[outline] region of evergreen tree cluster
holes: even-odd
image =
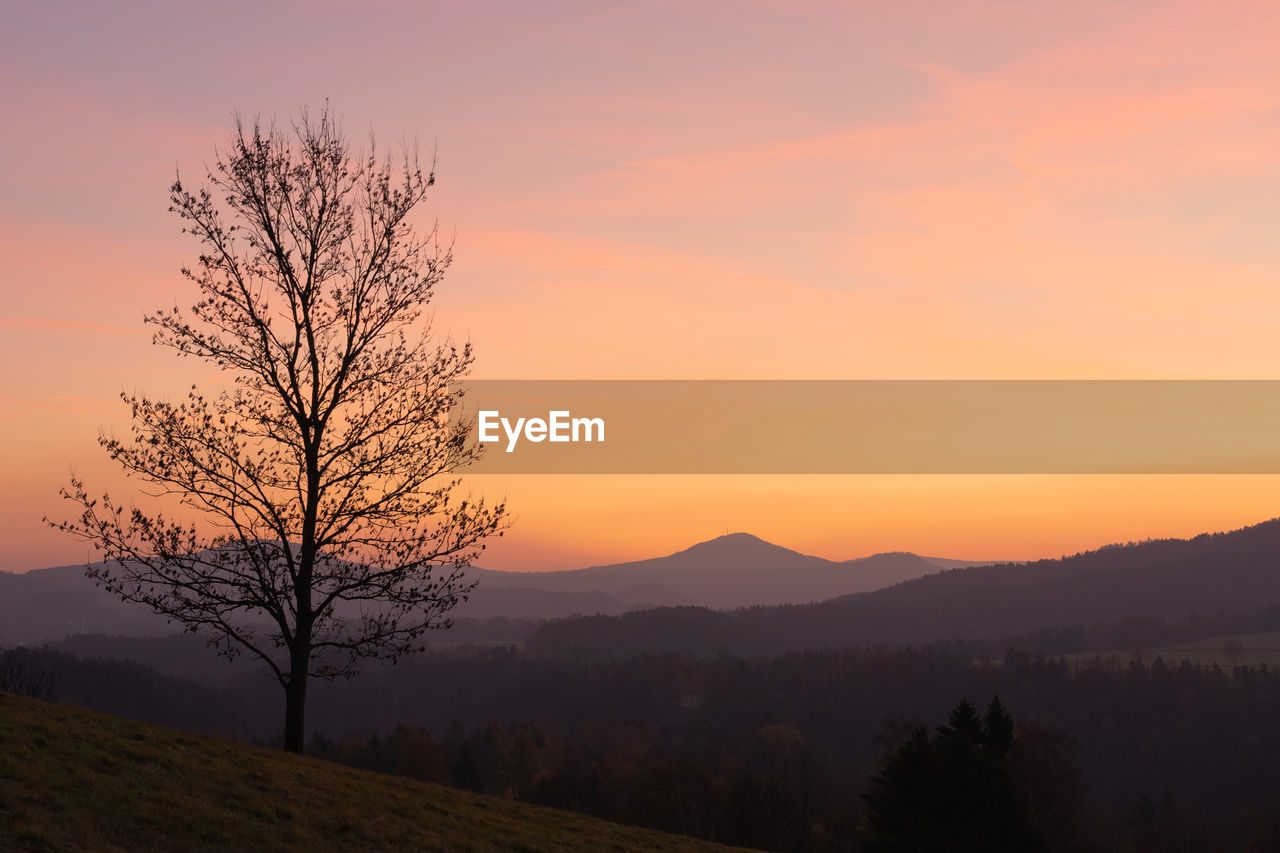
[[[932,737],[924,727],[915,727],[907,740],[890,756],[863,796],[870,810],[862,828],[866,850],[893,853],[912,851],[1008,851],[1022,853],[1043,849],[1043,841],[1031,821],[1028,806],[1007,759],[1014,744],[1014,721],[995,696],[983,717],[966,698],[951,711],[948,724],[938,727]]]

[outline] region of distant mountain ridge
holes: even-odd
[[[663,557],[566,571],[538,572],[482,571],[480,589],[532,588],[569,593],[599,592],[614,598],[623,609],[658,606],[697,605],[720,609],[772,604],[805,603],[881,588],[957,565],[964,561],[932,560],[901,551],[842,561],[834,561],[797,552],[742,532],[717,537]]]
[[[566,571],[532,572],[477,570],[481,582],[469,601],[456,608],[452,615],[462,618],[522,617],[546,619],[582,614],[616,614],[647,607],[693,605],[717,609],[810,602],[877,589],[967,563],[963,561],[924,558],[901,551],[836,562],[794,551],[746,533],[735,532],[662,557]],[[0,645],[33,644],[83,632],[133,636],[154,636],[173,632],[177,627],[139,605],[128,605],[99,589],[84,576],[84,566],[70,565],[17,574],[0,572]]]
[[[763,654],[803,648],[924,644],[955,639],[972,640],[1146,618],[1195,622],[1199,617],[1280,605],[1280,518],[1234,531],[1108,547],[1056,559],[965,567],[932,573],[874,591],[838,596],[817,604],[756,607],[733,613],[716,613],[694,607],[631,613],[619,617],[570,620],[542,626],[528,639],[529,647],[542,653],[605,656],[662,652]]]
[[[83,632],[140,636],[156,636],[180,630],[146,608],[124,602],[99,588],[84,575],[84,565],[68,565],[19,573],[0,572],[0,646],[31,645]]]

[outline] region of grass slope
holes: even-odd
[[[1147,666],[1159,655],[1167,666],[1178,666],[1184,659],[1194,665],[1211,666],[1215,664],[1228,671],[1235,665],[1254,667],[1265,664],[1269,667],[1280,666],[1280,633],[1269,632],[1216,636],[1170,646],[1101,652],[1083,652],[1064,656],[1067,660],[1088,662],[1098,656],[1104,659],[1114,657],[1126,662],[1140,657]],[[1228,641],[1235,644],[1234,652],[1228,648]]]
[[[0,850],[232,850],[563,851],[708,851],[729,849],[687,838],[621,826],[579,815],[348,768],[324,762],[0,693]]]

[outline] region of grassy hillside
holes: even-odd
[[[1254,667],[1265,664],[1269,667],[1280,666],[1280,632],[1257,633],[1215,636],[1181,644],[1128,650],[1120,649],[1098,653],[1079,653],[1065,656],[1068,660],[1087,661],[1097,657],[1105,658],[1114,657],[1126,661],[1140,657],[1149,666],[1158,655],[1169,666],[1178,666],[1184,659],[1195,665],[1209,666],[1216,665],[1227,671],[1236,665]]]
[[[596,851],[708,851],[729,849],[686,838],[619,826],[587,817],[368,772],[0,693],[0,850],[199,850]]]

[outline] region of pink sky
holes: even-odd
[[[140,316],[192,296],[176,270],[195,253],[165,208],[175,166],[193,178],[230,131],[232,111],[287,117],[329,97],[354,138],[411,139],[439,150],[439,183],[428,213],[457,234],[456,261],[437,302],[437,325],[477,345],[477,376],[511,378],[1114,378],[1280,378],[1280,331],[1280,10],[1260,3],[1003,3],[809,4],[556,4],[284,3],[268,4],[11,4],[0,40],[0,97],[5,115],[0,181],[0,445],[6,449],[0,507],[0,569],[18,570],[83,559],[83,547],[41,527],[71,466],[95,483],[124,489],[94,444],[99,428],[125,428],[121,389],[163,393],[217,377],[150,346]],[[798,549],[838,558],[897,548],[955,557],[1035,557],[1125,540],[1236,526],[1280,515],[1274,478],[646,478],[531,477],[477,481],[477,489],[508,496],[519,520],[488,561],[504,568],[568,567],[664,553],[729,530],[745,529]]]

